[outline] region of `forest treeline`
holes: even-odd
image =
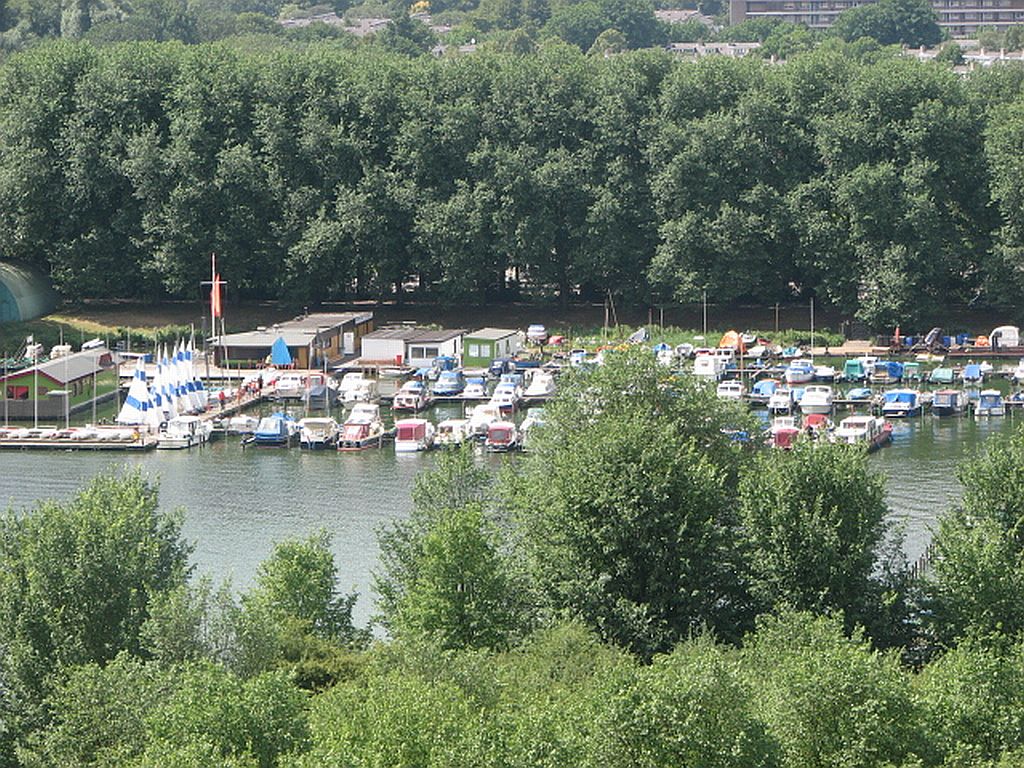
[[[859,446],[803,442],[787,453],[734,439],[755,425],[743,407],[719,400],[710,386],[675,377],[645,353],[621,353],[593,372],[570,371],[527,453],[496,473],[476,463],[471,449],[443,454],[415,483],[412,513],[379,529],[380,563],[373,577],[378,638],[352,621],[355,595],[338,592],[346,577],[325,534],[279,542],[242,594],[192,574],[180,514],[160,512],[154,487],[136,471],[98,477],[72,499],[0,517],[0,767],[87,767],[326,766],[403,768],[512,766],[735,767],[1019,766],[1024,758],[1024,556],[1023,431],[993,441],[960,472],[965,494],[939,518],[931,570],[912,579],[885,499],[883,478]]]
[[[692,301],[705,289],[715,302],[773,302],[812,295],[876,327],[939,318],[951,302],[1013,312],[1022,284],[1021,144],[1024,139],[1023,69],[1009,66],[958,76],[946,65],[908,60],[865,40],[851,45],[832,40],[781,65],[721,58],[684,63],[659,50],[590,58],[571,46],[553,42],[526,56],[492,51],[438,60],[318,44],[300,47],[139,43],[98,48],[84,43],[52,43],[9,57],[0,68],[0,255],[43,266],[66,297],[196,297],[214,252],[234,297],[320,300],[416,293],[430,300],[460,304],[515,297],[616,297],[653,304]]]

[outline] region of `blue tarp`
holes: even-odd
[[[282,337],[278,337],[271,347],[271,361],[274,366],[290,366],[292,363],[292,358],[287,345]]]
[[[969,364],[964,368],[962,376],[964,380],[981,380],[982,378],[981,368],[979,364]]]
[[[778,382],[771,380],[764,380],[756,383],[753,388],[753,394],[761,396],[769,396],[774,393],[775,390],[778,385]]]
[[[916,403],[917,397],[916,393],[905,391],[896,391],[885,393],[885,403],[902,403],[911,404]]]

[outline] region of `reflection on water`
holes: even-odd
[[[198,450],[126,455],[83,452],[0,453],[0,501],[19,509],[43,498],[66,498],[94,474],[124,465],[137,466],[160,481],[161,503],[166,509],[181,506],[186,510],[184,535],[195,544],[194,560],[197,571],[219,579],[231,577],[236,588],[252,584],[258,563],[267,557],[275,541],[324,528],[331,533],[342,588],[359,590],[355,619],[363,624],[371,613],[370,575],[377,562],[376,530],[382,521],[407,515],[411,506],[410,493],[415,476],[435,461],[430,454],[395,455],[391,447],[357,453],[307,452],[296,450],[241,448],[235,437]],[[907,524],[907,554],[912,560],[922,552],[937,514],[954,502],[960,490],[955,476],[959,464],[978,450],[988,436],[1009,430],[1022,419],[1018,413],[1014,418],[979,420],[968,418],[937,419],[929,415],[895,423],[893,444],[873,455],[870,462],[888,477],[888,500],[895,516]],[[461,405],[438,407],[430,416],[435,420],[461,415]],[[500,457],[480,458],[497,468]]]

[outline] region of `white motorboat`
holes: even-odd
[[[738,401],[742,399],[746,391],[745,387],[741,381],[737,380],[728,380],[718,384],[716,388],[716,395],[722,399]]]
[[[259,418],[247,415],[239,415],[228,418],[224,423],[226,434],[246,435],[250,435],[255,432],[259,424]]]
[[[794,359],[786,369],[784,375],[785,381],[789,384],[801,384],[813,381],[815,377],[815,368],[812,362],[808,360]]]
[[[415,418],[396,421],[395,448],[397,453],[414,452],[428,450],[434,446],[435,429],[434,425],[425,419]]]
[[[965,410],[967,405],[967,393],[961,390],[949,389],[944,389],[933,392],[932,407],[932,414],[940,417],[945,416],[962,414]]]
[[[832,439],[836,442],[840,443],[865,445],[869,451],[877,449],[891,441],[891,427],[885,419],[868,415],[855,415],[843,419],[832,434]]]
[[[485,379],[477,377],[466,379],[466,385],[461,395],[462,399],[467,400],[488,400],[490,396],[488,392]]]
[[[767,410],[772,414],[789,414],[793,412],[795,405],[795,397],[792,389],[788,387],[776,387],[768,399],[767,404]]]
[[[397,411],[407,411],[416,412],[426,409],[432,403],[432,399],[426,386],[422,381],[411,380],[404,383],[393,399],[392,408]]]
[[[196,416],[185,415],[172,418],[161,426],[158,434],[157,449],[186,449],[206,443],[209,439],[212,432],[212,424]]]
[[[1002,395],[998,390],[992,389],[988,389],[980,391],[978,402],[975,408],[975,417],[995,417],[1004,416],[1006,412],[1005,405]]]
[[[379,447],[386,432],[386,428],[381,418],[379,405],[368,403],[356,403],[340,430],[337,444],[339,451],[355,451],[370,447]]]
[[[506,382],[500,382],[493,392],[490,400],[490,404],[494,405],[502,415],[509,415],[515,411],[521,400],[521,394],[519,388],[513,384]]]
[[[345,405],[350,405],[361,402],[375,402],[378,398],[379,389],[377,380],[360,372],[351,372],[344,375],[340,383],[338,399]]]
[[[833,366],[821,365],[814,367],[814,374],[815,380],[822,381],[828,381],[835,382],[838,377],[838,372]]]
[[[724,359],[708,352],[696,356],[694,360],[694,367],[693,371],[694,375],[698,377],[715,381],[721,379],[724,374],[726,363]]]
[[[804,394],[800,402],[800,409],[803,414],[812,414],[831,415],[833,408],[833,401],[834,397],[832,387],[825,385],[812,385],[805,388]]]
[[[306,379],[304,375],[294,372],[286,372],[279,375],[274,386],[274,397],[281,399],[300,399],[304,397],[307,389]]]
[[[315,450],[334,447],[338,438],[339,427],[335,419],[328,417],[309,417],[299,420],[300,440],[300,448]]]
[[[460,445],[468,439],[471,435],[468,419],[448,419],[440,422],[437,426],[435,441],[436,445],[443,447],[448,447]]]
[[[528,401],[546,400],[555,394],[555,380],[553,374],[542,370],[535,370],[530,380],[529,384],[523,393],[523,398]]]
[[[475,406],[471,413],[469,421],[470,434],[475,435],[485,435],[489,426],[493,423],[501,419],[501,415],[497,406],[491,403],[486,403]]]

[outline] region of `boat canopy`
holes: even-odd
[[[958,390],[941,390],[934,393],[933,405],[952,405],[958,401],[960,393]]]
[[[845,361],[843,373],[847,378],[856,379],[863,378],[865,374],[863,361],[858,359],[854,359]]]
[[[271,361],[273,365],[284,367],[292,365],[292,357],[287,345],[282,337],[279,336],[272,345],[271,350]]]
[[[945,368],[941,367],[933,370],[929,376],[929,380],[934,383],[948,384],[953,382],[954,378],[954,372],[952,368]]]
[[[742,339],[739,333],[734,330],[728,330],[722,337],[718,345],[721,348],[741,349],[742,345]]]
[[[915,404],[917,400],[917,393],[906,390],[897,390],[885,393],[885,403]]]
[[[778,386],[778,381],[771,379],[767,379],[756,382],[753,387],[752,394],[759,396],[769,396],[773,394]]]
[[[903,364],[897,361],[880,361],[875,363],[874,369],[876,373],[880,370],[884,370],[889,377],[897,380],[903,377],[904,369]]]
[[[1002,396],[1000,392],[996,390],[985,390],[980,393],[979,398],[981,404],[987,406],[1002,404]]]
[[[980,380],[982,377],[982,372],[980,364],[968,364],[963,370],[963,378],[966,380]]]
[[[422,420],[410,420],[397,422],[396,439],[404,441],[417,440],[424,438],[426,434],[426,422]]]

